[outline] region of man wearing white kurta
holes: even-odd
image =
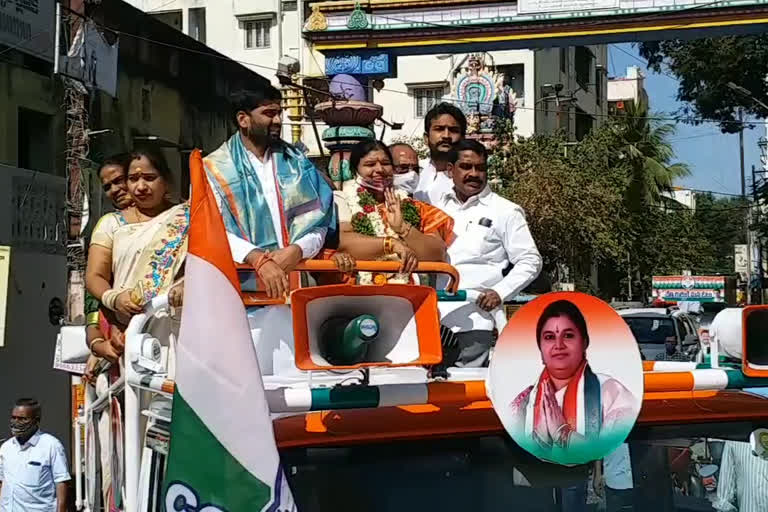
[[[336,230],[336,219],[331,188],[303,153],[279,139],[281,120],[280,92],[270,86],[263,90],[238,92],[233,98],[233,110],[238,131],[218,149],[203,159],[203,164],[226,228],[232,256],[236,262],[248,264],[254,268],[264,292],[271,298],[284,298],[290,291],[289,274],[301,260],[314,257],[322,248],[329,230]],[[248,309],[254,342],[263,374],[272,375],[282,368],[294,368],[291,312],[287,305]]]
[[[537,277],[542,267],[542,260],[530,233],[523,210],[517,205],[492,192],[487,183],[487,150],[477,141],[463,140],[456,147],[456,161],[452,166],[453,188],[442,193],[438,201],[432,203],[454,218],[454,240],[448,249],[450,263],[459,271],[461,288],[467,290],[469,303],[459,302],[440,302],[441,324],[454,335],[444,333],[443,340],[445,345],[443,366],[478,367],[488,366],[490,351],[495,341],[494,329],[500,332],[507,321],[502,308],[504,301],[512,299]]]
[[[440,103],[428,111],[425,117],[425,128],[424,139],[430,150],[430,157],[420,161],[421,170],[417,187],[413,194],[415,199],[428,203],[435,204],[442,194],[451,190],[453,185],[449,169],[453,159],[453,153],[457,144],[465,137],[467,122],[465,117],[460,109],[450,103]]]

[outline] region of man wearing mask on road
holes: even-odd
[[[483,145],[473,140],[463,140],[456,145],[455,161],[451,166],[454,187],[443,192],[435,205],[454,218],[454,241],[448,248],[449,262],[459,271],[461,287],[466,290],[468,302],[440,302],[441,322],[443,327],[444,357],[442,367],[481,367],[488,366],[490,351],[495,341],[494,330],[501,332],[506,322],[503,307],[504,301],[512,299],[537,277],[542,267],[542,259],[532,238],[522,208],[492,192],[487,182],[487,151]]]
[[[58,439],[40,430],[41,406],[35,399],[18,399],[11,413],[10,428],[13,437],[0,446],[0,512],[65,512],[67,508],[67,483],[70,479],[64,448]]]
[[[409,144],[403,143],[397,143],[389,146],[393,159],[394,174],[393,179],[395,188],[402,190],[412,197],[419,182],[421,168],[419,165],[418,155],[414,149]]]
[[[425,117],[425,131],[424,138],[430,150],[430,157],[420,162],[422,170],[420,174],[418,185],[413,195],[415,199],[437,206],[442,194],[451,190],[453,186],[449,169],[456,146],[465,137],[467,124],[466,118],[460,109],[450,103],[439,103],[428,111]]]

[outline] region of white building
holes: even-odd
[[[644,86],[645,77],[639,67],[635,66],[628,66],[626,72],[626,76],[622,77],[612,77],[608,79],[607,90],[607,94],[609,105],[609,111],[612,113],[620,112],[626,108],[628,104],[637,103],[642,100],[647,103],[648,96]]]
[[[696,210],[696,193],[694,191],[680,187],[674,187],[671,191],[662,193],[663,196],[673,200],[691,210]]]
[[[593,46],[528,50],[488,51],[485,64],[494,66],[496,72],[504,75],[504,83],[510,86],[517,98],[517,108],[514,115],[516,131],[521,136],[530,136],[536,132],[550,132],[559,128],[567,131],[573,139],[579,139],[607,115],[607,103],[605,99],[605,65],[607,61],[606,46]],[[408,137],[421,136],[424,132],[424,116],[431,106],[443,98],[450,100],[456,95],[451,88],[456,68],[466,59],[466,54],[397,56],[397,77],[386,79],[382,91],[374,91],[372,100],[384,107],[384,116],[388,121],[403,123],[401,132],[388,132],[384,140],[400,135]]]
[[[456,69],[468,55],[464,54],[453,54],[451,55],[421,55],[397,57],[397,77],[384,80],[384,88],[380,91],[374,91],[372,101],[383,106],[384,118],[391,122],[403,123],[403,129],[398,132],[389,131],[384,140],[399,136],[420,137],[424,132],[424,116],[433,105],[443,99],[450,100],[453,95],[451,88]],[[486,59],[486,64],[494,63],[497,72],[505,74],[507,81],[516,94],[518,109],[515,113],[515,125],[520,135],[529,136],[534,133],[534,76],[533,69],[535,56],[532,50],[511,50],[489,54],[493,59]]]
[[[303,48],[298,11],[299,2],[288,0],[124,0],[130,4],[161,20],[234,60],[238,61],[276,83],[274,76],[279,58],[285,54],[301,60]]]
[[[495,51],[487,53],[486,63],[494,66],[517,96],[515,124],[518,135],[529,136],[536,132],[549,132],[559,129],[567,130],[572,140],[580,138],[607,115],[605,67],[607,63],[607,46],[578,46],[565,48]],[[326,59],[308,49],[301,33],[302,20],[298,12],[304,7],[305,1],[275,0],[126,0],[131,4],[158,18],[277,83],[274,71],[281,56],[288,55],[299,60],[303,75],[324,76]],[[377,92],[372,86],[369,100],[383,106],[383,116],[387,121],[404,124],[401,130],[387,129],[384,140],[389,142],[395,137],[420,137],[423,133],[423,116],[436,101],[453,96],[451,88],[456,69],[465,58],[466,54],[432,55],[397,56],[395,78],[385,78],[383,88]],[[313,131],[305,120],[302,139],[312,153],[317,154],[317,145]],[[287,126],[283,137],[290,137]],[[377,126],[377,135],[384,126]]]

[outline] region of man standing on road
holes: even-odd
[[[0,512],[65,512],[67,508],[67,483],[70,479],[64,448],[58,439],[38,429],[41,416],[41,405],[34,399],[25,398],[17,401],[11,413],[10,427],[13,437],[0,446]]]
[[[443,340],[446,345],[443,366],[478,367],[488,366],[490,351],[495,341],[494,328],[500,333],[507,321],[502,308],[504,301],[513,298],[537,277],[542,267],[542,259],[532,238],[522,208],[492,192],[487,182],[487,151],[483,145],[473,140],[463,140],[456,145],[455,160],[452,166],[453,187],[442,193],[435,205],[454,218],[454,241],[448,248],[450,263],[459,271],[461,287],[467,291],[470,303],[454,302],[440,303],[443,329]],[[453,336],[447,335],[445,329],[451,330]]]
[[[467,122],[466,118],[460,109],[450,103],[440,103],[428,111],[425,117],[425,132],[424,137],[430,151],[430,158],[421,161],[421,171],[418,185],[414,194],[415,199],[437,206],[442,194],[451,191],[453,187],[449,168],[452,163],[454,150],[457,144],[465,138]]]
[[[768,510],[768,461],[755,455],[749,443],[726,440],[724,444],[724,448],[720,468],[716,499],[713,506],[716,510],[726,512],[763,512]]]

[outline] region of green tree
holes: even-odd
[[[618,136],[618,147],[616,147],[616,157],[627,164],[630,172],[630,180],[627,197],[629,206],[633,211],[640,211],[643,205],[661,204],[663,192],[671,190],[675,180],[690,175],[690,170],[686,163],[673,163],[674,151],[668,139],[676,132],[673,124],[660,121],[651,117],[645,100],[628,104],[625,114],[617,116],[613,122],[613,126]]]
[[[695,216],[701,230],[702,235],[707,242],[710,250],[711,267],[706,273],[721,274],[734,274],[734,244],[746,244],[746,223],[745,218],[747,203],[743,198],[717,198],[710,194],[698,194],[696,200],[696,211]]]
[[[731,89],[727,83],[733,82],[751,92],[754,96],[763,100],[768,97],[768,83],[765,79],[768,69],[768,35],[751,36],[731,36],[691,40],[672,40],[639,44],[639,54],[647,59],[651,68],[657,72],[669,72],[679,80],[677,98],[686,104],[678,114],[717,121],[724,132],[734,133],[741,129],[737,114],[739,108],[743,108],[747,116],[768,117],[768,111],[749,98]]]
[[[640,278],[638,284],[645,297],[649,296],[652,275],[678,275],[684,270],[690,270],[695,274],[711,274],[712,262],[711,247],[696,217],[696,213],[678,203],[648,209],[642,216],[635,216],[640,231],[634,250],[636,265]]]
[[[624,166],[615,165],[612,155],[616,137],[615,132],[606,128],[595,130],[575,146],[568,145],[563,133],[535,135],[527,139],[515,138],[511,123],[507,123],[498,136],[499,141],[490,164],[490,173],[499,183],[498,188],[500,193],[525,209],[531,231],[544,260],[544,269],[554,281],[566,279],[576,283],[579,289],[596,293],[589,285],[592,263],[619,261],[629,248],[627,235],[629,230],[624,204],[628,172]],[[559,275],[565,267],[569,270],[569,277]]]

